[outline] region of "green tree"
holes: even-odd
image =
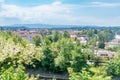
[[[104,49],[105,45],[105,42],[99,42],[98,45],[99,48]]]
[[[53,45],[55,46],[52,46],[52,49],[56,49],[57,53],[54,60],[55,62],[55,66],[60,68],[62,72],[63,71],[68,69],[66,68],[70,66],[70,62],[72,57],[72,51],[74,50],[74,46],[72,41],[70,39],[62,38],[62,39],[58,41],[58,42]],[[56,53],[55,51],[54,55]]]
[[[0,37],[0,54],[1,52],[0,57],[1,55],[0,60],[0,67],[1,65],[0,70],[3,66],[6,70],[7,69],[11,66],[15,65],[16,66],[19,64],[29,65],[34,66],[35,62],[36,63],[35,61],[41,61],[44,57],[43,52],[42,54],[41,48],[37,47],[37,49],[35,45],[29,45],[31,44],[24,45],[27,47],[25,47],[20,43],[15,43],[13,38],[15,37],[11,37],[7,39],[6,38],[6,34],[5,32],[5,36],[3,32],[2,35]]]
[[[41,40],[40,36],[34,36],[33,39],[33,43],[37,46],[41,46],[42,41]]]
[[[66,30],[63,35],[65,38],[70,38],[70,35]]]
[[[89,30],[88,29],[87,34],[89,37],[93,37],[94,35],[94,31],[93,30]]]
[[[53,34],[53,41],[56,42],[60,39],[62,38],[62,34],[57,31]]]
[[[98,30],[96,29],[94,29],[94,34],[97,34],[98,32]]]
[[[70,76],[69,79],[72,80],[112,80],[111,77],[112,76],[108,76],[105,71],[105,69],[104,71],[105,67],[101,67],[97,68],[94,68],[90,70],[84,69],[83,69],[79,72],[73,72],[75,71],[71,68],[68,68],[69,76]]]
[[[114,76],[112,77],[116,77],[120,76],[120,54],[118,54],[115,56],[116,57],[112,59],[108,62],[107,69],[108,74]]]
[[[7,69],[2,71],[0,75],[0,80],[39,80],[33,76],[28,77],[30,76],[29,75],[25,73],[24,69],[21,67],[15,68],[11,66],[11,67]]]
[[[63,71],[67,70],[67,67],[73,67],[75,71],[76,70],[77,72],[78,68],[80,71],[81,68],[86,66],[87,56],[88,54],[81,51],[82,50],[82,46],[77,44],[74,44],[74,43],[71,39],[67,38],[63,38],[57,42],[53,44],[52,45],[52,51],[54,56],[54,60],[55,66],[61,68],[59,70]]]

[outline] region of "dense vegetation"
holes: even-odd
[[[119,54],[114,58],[109,61],[104,59],[100,59],[96,58],[93,52],[94,49],[103,48],[105,43],[113,39],[115,32],[110,30],[105,30],[99,31],[95,29],[91,30],[85,30],[77,34],[84,34],[88,36],[90,38],[87,44],[84,45],[80,43],[80,41],[76,39],[71,39],[69,34],[66,30],[63,34],[57,31],[53,32],[49,31],[49,34],[44,34],[44,32],[40,32],[40,33],[42,36],[43,37],[37,36],[36,35],[33,39],[33,43],[30,43],[26,40],[18,36],[11,32],[0,32],[0,80],[38,80],[32,76],[31,77],[27,74],[25,73],[25,69],[28,68],[32,68],[37,69],[41,68],[46,71],[50,71],[59,73],[60,72],[68,72],[70,77],[68,78],[71,80],[112,80],[112,78],[120,76],[120,65],[119,67],[120,62],[119,57],[120,56]],[[99,62],[102,60],[106,61],[106,65],[99,66]],[[86,63],[91,60],[94,64],[90,65]],[[95,43],[99,42],[98,43],[98,44]]]

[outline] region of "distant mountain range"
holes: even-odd
[[[16,24],[11,26],[19,27],[23,26],[22,27],[35,28],[66,28],[77,27],[81,27],[78,25],[57,25],[45,24]]]
[[[7,29],[11,28],[9,29],[14,28],[15,29],[20,28],[24,28],[28,29],[33,28],[40,28],[47,29],[45,28],[50,29],[59,29],[72,28],[81,28],[79,29],[84,28],[109,28],[107,27],[111,28],[115,27],[120,28],[120,26],[87,26],[73,25],[58,25],[44,24],[13,24],[15,25],[3,26],[2,29],[3,27]]]

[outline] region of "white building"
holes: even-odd
[[[120,40],[120,35],[117,35],[116,33],[115,38],[115,39]]]
[[[109,59],[113,58],[116,53],[116,52],[109,51],[107,50],[100,49],[94,52],[94,54],[98,57],[104,57]]]
[[[111,41],[106,43],[105,48],[114,47],[115,47],[119,46],[120,42],[120,35],[115,35],[115,39],[114,39]]]

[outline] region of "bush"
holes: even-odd
[[[83,69],[79,72],[74,72],[72,68],[68,68],[69,76],[70,76],[69,79],[72,80],[111,80],[111,77],[109,76],[107,76],[107,74],[105,70],[104,71],[105,67],[99,67],[97,68],[93,68],[89,70],[84,69],[86,68]]]
[[[108,62],[107,68],[108,66],[107,70],[108,74],[114,76],[112,77],[119,76],[120,76],[120,54],[119,54],[114,57],[116,58],[114,58]]]
[[[29,75],[25,73],[23,67],[19,66],[18,68],[15,68],[11,66],[11,67],[6,70],[3,70],[0,75],[0,80],[39,80],[33,76],[29,77]]]

